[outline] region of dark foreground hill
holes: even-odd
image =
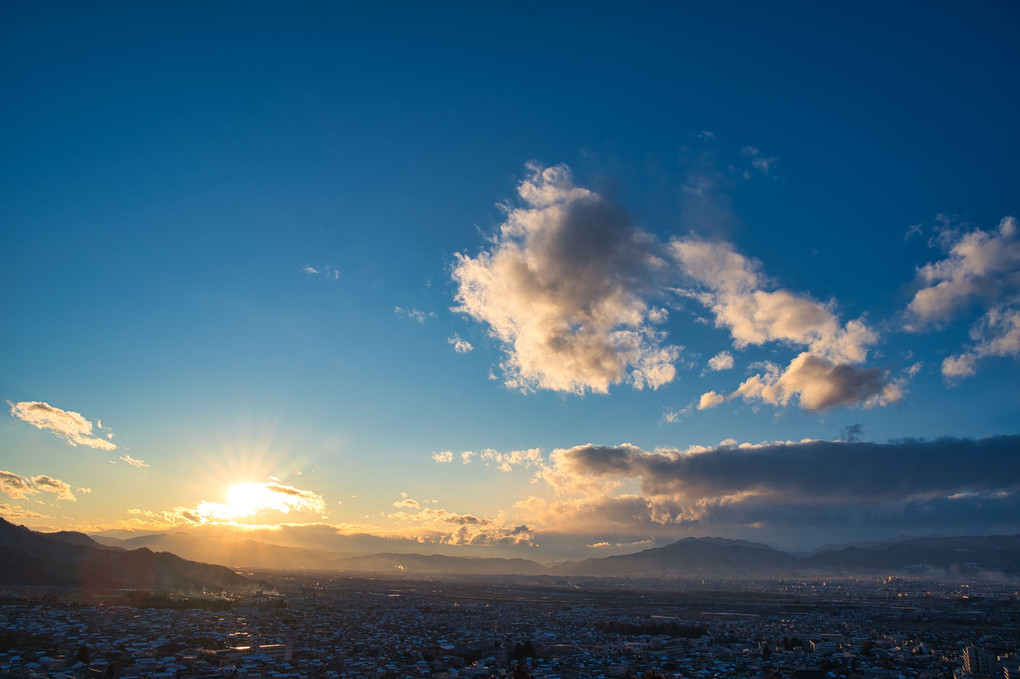
[[[0,584],[23,585],[62,586],[86,589],[163,589],[177,591],[244,591],[257,588],[256,584],[225,567],[188,561],[169,553],[155,553],[148,549],[126,550],[100,545],[81,533],[64,532],[49,534],[38,533],[0,518]]]

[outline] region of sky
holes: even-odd
[[[524,557],[545,562],[630,552],[696,535],[744,539],[790,550],[907,535],[1020,533],[1020,51],[1016,3],[528,3],[208,3],[44,2],[0,6],[0,283],[0,399],[0,516],[32,528],[122,535],[177,531],[353,545],[358,538],[398,550]]]

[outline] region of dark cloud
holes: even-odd
[[[880,502],[927,495],[933,496],[1020,488],[1020,436],[1012,435],[978,440],[947,438],[932,441],[912,440],[884,443],[814,441],[802,443],[722,447],[694,453],[675,451],[642,452],[628,445],[615,448],[583,446],[568,450],[566,456],[575,474],[640,477],[643,493],[653,495],[676,494],[692,498],[714,497],[749,491],[790,502],[830,502],[839,499]]]
[[[885,443],[812,441],[751,445],[734,445],[648,452],[629,444],[606,446],[590,444],[555,450],[540,475],[558,495],[552,502],[533,497],[516,504],[540,524],[557,531],[571,530],[586,536],[602,536],[608,531],[636,531],[665,540],[694,535],[742,537],[812,548],[823,542],[905,534],[960,534],[1015,533],[1020,527],[1016,520],[1020,503],[1020,434],[979,439],[898,440]]]

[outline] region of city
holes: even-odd
[[[1020,641],[1020,588],[1016,582],[955,577],[931,578],[892,577],[831,580],[694,581],[535,577],[415,578],[275,571],[243,573],[267,588],[252,594],[191,596],[6,587],[0,609],[0,677],[320,677],[334,679],[477,678],[531,676],[540,679],[575,677],[667,677],[673,679],[724,677],[922,677],[1018,677],[1017,645]]]

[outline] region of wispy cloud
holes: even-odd
[[[400,306],[394,306],[394,313],[411,319],[423,325],[428,320],[437,316],[434,312],[427,312],[416,309],[406,309]]]
[[[544,168],[531,164],[529,177],[518,186],[519,205],[505,206],[506,218],[490,248],[473,257],[458,253],[451,274],[457,286],[455,310],[487,324],[503,346],[507,359],[500,365],[506,385],[523,390],[542,389],[580,394],[588,391],[606,393],[611,385],[626,382],[637,388],[656,388],[673,381],[679,347],[665,344],[653,318],[659,316],[650,299],[662,292],[658,278],[670,267],[656,238],[634,226],[621,208],[605,197],[576,185],[566,165]]]
[[[53,518],[47,515],[15,505],[7,503],[0,503],[0,513],[4,518],[11,519],[32,519]]]
[[[951,383],[974,374],[978,371],[976,365],[979,360],[988,357],[1005,357],[1020,358],[1020,303],[1012,305],[1002,304],[988,310],[974,325],[970,331],[970,337],[976,343],[958,354],[948,357],[942,362],[942,374]]]
[[[1020,243],[1017,220],[1010,216],[1003,218],[994,232],[979,229],[963,230],[953,227],[950,219],[940,216],[943,224],[932,241],[948,254],[944,259],[926,264],[917,270],[917,281],[921,286],[907,306],[904,329],[916,332],[932,327],[939,327],[974,306],[984,309],[984,313],[970,328],[971,344],[942,361],[942,375],[951,384],[975,374],[979,360],[991,357],[1005,357],[1020,358]]]
[[[316,267],[306,265],[300,270],[304,273],[310,275],[321,276],[329,280],[336,281],[342,276],[339,270],[330,266]]]
[[[46,475],[39,475],[31,478],[31,481],[39,491],[55,494],[57,500],[62,500],[74,502],[78,499],[71,492],[70,484]]]
[[[772,167],[775,162],[775,158],[770,156],[763,156],[758,148],[751,146],[745,146],[742,150],[743,155],[750,159],[751,166],[756,170],[764,174],[769,174]]]
[[[12,403],[8,401],[12,416],[30,424],[39,429],[49,430],[73,446],[82,445],[103,450],[113,450],[117,447],[112,441],[94,436],[92,423],[77,412],[61,410],[44,402],[24,402]]]
[[[145,468],[151,466],[142,460],[131,457],[128,453],[118,458],[122,461],[126,463],[131,466],[138,468]]]
[[[947,226],[940,229],[935,242],[948,253],[944,259],[926,264],[917,270],[917,281],[921,286],[907,306],[906,330],[919,331],[930,325],[938,325],[950,319],[972,304],[979,303],[987,307],[1009,299],[1011,307],[1017,303],[1016,297],[1020,292],[1020,244],[1017,221],[1014,217],[1008,216],[1002,219],[995,231],[976,229],[965,232]]]
[[[455,334],[452,337],[448,338],[448,342],[452,345],[457,353],[470,353],[474,348],[472,344],[466,340]]]

